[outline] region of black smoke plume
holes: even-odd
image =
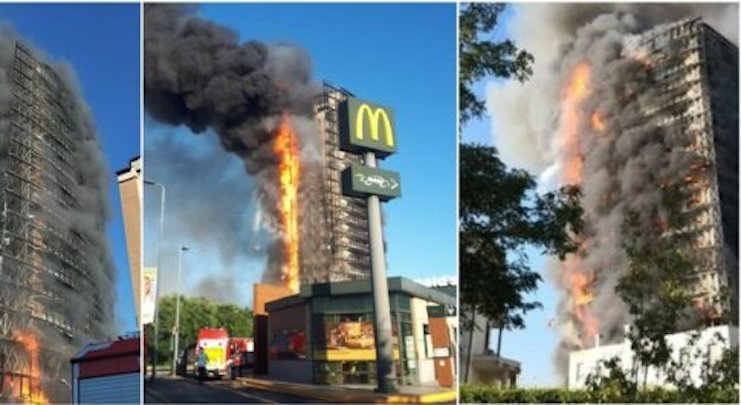
[[[144,14],[144,73],[146,110],[156,121],[173,126],[185,125],[194,133],[215,132],[223,148],[240,159],[246,171],[256,182],[256,200],[260,206],[262,225],[276,236],[280,232],[277,223],[277,200],[279,193],[276,171],[278,161],[273,149],[274,134],[282,113],[288,111],[300,142],[302,164],[311,158],[312,142],[318,139],[312,116],[313,102],[320,88],[311,80],[312,66],[309,55],[300,48],[288,45],[270,45],[256,41],[241,42],[236,32],[195,16],[197,9],[191,6],[164,4],[146,4]],[[274,282],[280,279],[283,253],[277,236],[270,245],[261,249],[268,257],[268,267],[263,274],[263,281]],[[203,215],[216,215],[220,212],[243,212],[246,201],[240,206],[231,205],[218,196],[202,204]],[[250,249],[251,243],[236,236],[229,242],[224,242],[219,248],[225,256],[233,256],[233,252]],[[212,231],[191,227],[201,239],[223,240],[226,229]],[[163,157],[175,165],[177,156]],[[179,217],[177,221],[191,221],[185,217]],[[304,186],[302,193],[310,193]],[[301,212],[304,217],[312,212]]]

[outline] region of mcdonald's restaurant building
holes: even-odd
[[[375,352],[373,322],[373,300],[370,280],[302,285],[300,293],[265,302],[258,284],[255,289],[255,300],[264,302],[264,321],[259,323],[256,317],[256,350],[267,353],[256,353],[256,358],[266,359],[266,367],[256,366],[256,372],[263,372],[272,380],[332,385],[345,384],[376,384]],[[405,278],[395,277],[388,279],[391,309],[394,356],[398,383],[403,385],[436,384],[452,388],[456,377],[457,320],[456,315],[455,286],[429,288]],[[276,297],[273,288],[267,296]]]

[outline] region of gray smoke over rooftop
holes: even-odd
[[[221,251],[222,258],[228,261],[240,256],[251,255],[247,251],[256,245],[249,227],[241,220],[248,205],[258,203],[260,225],[274,236],[267,246],[261,246],[260,252],[267,256],[267,268],[263,273],[263,282],[280,281],[283,256],[277,213],[279,190],[277,175],[278,158],[273,150],[274,136],[282,113],[288,110],[300,144],[302,165],[316,157],[318,134],[312,118],[313,100],[321,89],[311,80],[312,64],[307,52],[297,47],[283,44],[271,45],[255,41],[242,42],[235,31],[197,17],[196,8],[182,5],[146,4],[144,14],[145,108],[156,121],[173,126],[185,125],[194,133],[214,132],[222,148],[238,157],[249,177],[241,181],[255,184],[250,197],[235,201],[228,186],[218,181],[218,168],[206,168],[210,156],[197,156],[200,163],[190,162],[213,172],[210,181],[188,185],[199,188],[197,194],[208,194],[208,190],[219,191],[210,198],[198,201],[200,215],[177,215],[177,220],[190,230],[190,236],[202,241],[208,241]],[[158,166],[180,166],[178,154],[145,150],[145,162],[152,158]],[[187,170],[176,176],[158,179],[167,185],[187,181],[190,176]],[[313,192],[312,187],[300,187],[301,200]],[[201,285],[209,286],[216,285],[213,280],[204,280]],[[211,277],[224,278],[216,269]],[[212,218],[219,218],[209,225],[201,226]],[[300,212],[305,217],[313,212]]]
[[[551,143],[555,100],[558,96],[563,75],[557,66],[564,57],[565,47],[576,39],[577,29],[586,25],[602,14],[612,14],[632,19],[630,32],[639,33],[660,24],[691,16],[699,16],[733,43],[738,45],[738,6],[734,3],[664,3],[660,4],[614,3],[607,4],[593,3],[524,3],[514,6],[517,10],[509,24],[511,36],[517,45],[534,55],[533,77],[525,84],[513,83],[491,86],[488,90],[489,108],[495,133],[507,134],[496,139],[498,148],[504,161],[509,165],[540,173],[553,163],[555,157]]]
[[[52,401],[65,403],[69,398],[69,389],[58,381],[68,375],[66,367],[56,368],[58,364],[68,365],[69,359],[87,343],[112,338],[116,333],[114,313],[115,291],[114,286],[115,270],[106,233],[106,226],[111,213],[108,191],[110,174],[89,109],[83,99],[72,67],[66,63],[52,60],[23,40],[9,27],[0,25],[0,184],[6,203],[11,196],[10,173],[23,173],[29,170],[19,167],[17,151],[11,144],[13,106],[17,106],[21,114],[31,114],[30,109],[23,106],[14,96],[13,86],[18,74],[14,69],[16,44],[20,43],[34,58],[54,73],[46,79],[52,84],[36,83],[38,90],[59,87],[60,91],[53,94],[56,105],[43,104],[37,96],[37,117],[48,116],[68,121],[70,132],[63,131],[61,123],[57,135],[64,135],[70,142],[59,155],[74,168],[66,171],[70,178],[65,183],[72,203],[61,204],[65,199],[61,190],[49,187],[50,181],[59,175],[52,172],[50,164],[59,164],[57,159],[42,158],[49,150],[35,153],[32,164],[47,171],[33,195],[41,206],[26,213],[27,225],[44,229],[39,237],[44,248],[35,251],[33,261],[44,270],[28,267],[14,258],[19,243],[25,243],[16,235],[3,238],[3,256],[0,262],[0,319],[4,319],[9,340],[17,333],[30,333],[35,336],[44,355],[40,359],[43,390]],[[18,232],[17,213],[11,212],[12,203],[0,221],[9,233]],[[13,369],[11,358],[2,356],[0,360],[0,371],[24,373],[28,370]],[[37,118],[39,139],[49,139],[43,119]],[[71,286],[63,285],[65,278],[54,271],[63,262],[68,263],[62,270]],[[24,136],[32,136],[28,127],[24,127]],[[55,255],[65,259],[56,261]]]
[[[558,307],[558,327],[561,340],[555,363],[563,375],[568,362],[568,352],[585,345],[586,318],[597,318],[603,342],[619,339],[629,319],[627,309],[613,290],[628,266],[620,244],[621,227],[628,210],[639,212],[643,223],[666,220],[660,185],[679,182],[688,175],[690,168],[707,163],[686,152],[687,139],[678,125],[658,125],[666,116],[654,113],[649,120],[645,112],[666,101],[660,93],[655,74],[637,50],[626,45],[639,34],[660,24],[698,15],[737,44],[737,4],[681,4],[642,5],[634,4],[522,4],[511,23],[511,38],[520,46],[535,55],[534,76],[525,85],[513,82],[489,87],[489,104],[497,145],[506,163],[541,174],[541,186],[551,188],[563,182],[565,174],[577,155],[581,157],[581,184],[583,188],[586,230],[578,261],[550,265],[551,277],[563,294]],[[578,66],[589,65],[588,92],[579,104],[574,126],[571,131],[563,125],[570,113],[564,94]],[[575,313],[574,274],[588,280],[593,298],[583,315]],[[591,119],[597,113],[606,129],[598,131]],[[577,140],[569,141],[569,131],[579,134]]]

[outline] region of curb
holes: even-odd
[[[353,392],[353,390],[334,390],[313,389],[308,386],[304,386],[295,384],[246,378],[238,378],[236,382],[248,387],[282,393],[336,403],[395,403],[399,404],[455,402],[457,398],[457,393],[453,390],[430,394],[416,395],[395,394],[389,395],[367,392]]]

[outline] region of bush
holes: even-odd
[[[587,402],[596,403],[624,403],[628,402],[643,403],[704,403],[708,402],[719,403],[739,403],[739,392],[735,390],[718,390],[704,393],[700,399],[697,395],[691,395],[674,390],[654,389],[638,392],[635,398],[623,398],[616,392],[577,390],[550,388],[530,388],[502,389],[485,385],[462,385],[460,392],[460,403],[583,403]]]

